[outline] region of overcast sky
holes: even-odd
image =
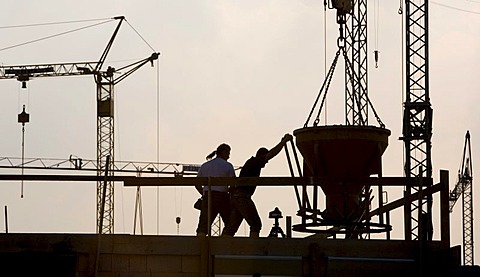
[[[70,32],[105,20],[23,27],[13,26],[110,18],[124,14],[129,24],[123,24],[104,66],[121,67],[160,51],[159,67],[144,66],[115,87],[115,160],[188,163],[200,164],[222,142],[232,145],[231,162],[240,167],[260,146],[273,147],[283,135],[303,126],[335,53],[338,33],[334,10],[323,10],[323,1],[303,0],[269,0],[215,1],[211,0],[139,1],[49,1],[5,1],[0,14],[0,64],[9,65],[95,61],[99,59],[116,25],[114,21],[74,32]],[[480,153],[478,145],[480,133],[478,105],[480,98],[478,90],[480,51],[480,1],[438,0],[430,3],[429,19],[430,94],[433,111],[432,161],[434,182],[439,182],[439,169],[449,169],[452,189],[461,163],[465,132],[470,129],[474,169]],[[1,80],[0,85],[0,128],[1,132],[0,157],[21,157],[22,129],[16,118],[25,104],[31,120],[25,127],[25,157],[67,159],[71,155],[96,160],[96,99],[95,84],[92,76],[40,78],[29,81],[26,90],[15,80]],[[402,67],[403,63],[402,16],[398,14],[400,2],[370,0],[368,10],[369,96],[381,119],[392,132],[384,158],[384,176],[402,176],[404,149],[399,138],[402,134]],[[95,233],[95,183],[24,183],[25,198],[20,199],[20,182],[1,182],[0,187],[0,206],[8,206],[10,232],[56,232]],[[144,233],[194,235],[198,212],[191,207],[199,195],[193,188],[143,188]],[[262,236],[267,236],[273,223],[267,213],[277,207],[298,224],[293,188],[259,188],[253,196],[263,220]],[[133,233],[135,189],[115,186],[115,233]],[[329,93],[326,124],[344,124],[343,66],[338,66]],[[281,152],[262,172],[262,176],[289,176],[285,153]],[[452,244],[462,244],[461,203],[457,203],[452,219]],[[401,223],[394,226],[394,234],[398,239],[404,234]],[[402,194],[398,191],[388,191],[388,198],[391,202]],[[377,69],[373,59],[373,50],[381,52]],[[248,229],[242,225],[239,235],[247,235]],[[480,213],[478,205],[474,205],[476,219]],[[480,257],[480,247],[476,247],[476,262]],[[179,226],[174,222],[177,216],[183,218]],[[370,115],[370,124],[376,125],[374,116]],[[474,192],[477,197],[479,190],[474,181]],[[438,226],[433,236],[439,239]],[[474,220],[477,234],[480,227]],[[13,171],[1,169],[5,174]]]

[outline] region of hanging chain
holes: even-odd
[[[341,52],[342,52],[344,59],[347,76],[353,83],[352,73],[349,69],[353,68],[348,58],[347,54],[345,50],[345,45],[346,41],[344,35],[344,26],[346,23],[346,14],[337,13],[337,22],[339,25],[339,36],[337,39],[337,43],[338,49],[336,53],[335,57],[331,65],[323,83],[320,89],[316,99],[304,125],[306,128],[308,124],[321,96],[323,95],[321,103],[316,117],[313,125],[316,127],[320,121],[320,115],[324,105],[329,87]],[[385,126],[379,117],[376,111],[367,95],[366,94],[366,98],[369,105],[371,107],[376,119],[379,124],[381,128],[385,128]],[[359,106],[358,108],[360,112],[360,102],[358,98],[358,95],[354,94],[355,101]]]
[[[314,126],[317,126],[320,120],[320,115],[324,105],[329,87],[330,86],[333,75],[334,72],[338,61],[338,58],[340,54],[340,48],[337,52],[331,67],[327,76],[325,91],[323,96],[322,101],[315,120],[314,122]]]
[[[327,92],[331,82],[332,77],[338,61],[338,58],[340,54],[340,48],[337,52],[335,57],[324,81],[320,89],[316,99],[304,125],[304,127],[307,127],[308,123],[309,122],[314,111],[322,94],[322,92],[324,93],[320,107],[315,120],[314,122],[314,126],[317,126],[319,122],[320,112],[321,114],[326,97]]]
[[[385,128],[385,125],[381,120],[375,109],[368,96],[367,97],[367,101],[371,108],[377,121],[381,128]]]
[[[385,128],[385,125],[380,118],[368,96],[368,94],[365,94],[367,102],[371,108],[377,121],[381,128]],[[352,66],[345,51],[343,51],[343,55],[345,62],[346,66],[345,66],[347,73],[348,78],[353,81],[352,75],[349,69],[353,67]],[[358,98],[358,95],[354,93],[354,96],[356,96],[356,103],[357,101],[359,112],[360,110],[360,102]],[[362,116],[361,114],[360,112],[360,116]]]
[[[346,22],[345,18],[345,14],[337,14],[337,22],[339,25],[339,36],[337,39],[337,43],[338,49],[336,53],[335,57],[331,65],[323,83],[320,89],[316,99],[307,119],[304,125],[306,128],[314,111],[323,92],[324,93],[321,104],[318,111],[317,115],[314,121],[314,126],[317,126],[320,121],[320,115],[323,108],[328,90],[337,64],[340,53],[345,47],[345,43],[344,32],[343,27]]]

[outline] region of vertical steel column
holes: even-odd
[[[430,103],[429,92],[428,25],[428,0],[406,0],[405,11],[406,32],[405,36],[406,50],[406,100],[404,104],[403,133],[402,141],[404,141],[406,158],[405,171],[405,177],[432,177],[431,150],[432,122],[432,115],[433,111]],[[405,240],[419,239],[419,226],[420,218],[416,217],[419,207],[416,203],[412,202],[410,211],[411,215],[411,222],[406,223],[406,226],[411,226],[409,230],[405,230]],[[428,205],[421,205],[427,210],[422,210],[421,214],[425,213],[430,214],[431,204],[431,196],[427,196],[420,202]],[[419,190],[415,187],[406,187],[406,194],[409,195]]]
[[[367,71],[368,67],[367,58],[367,0],[353,0],[353,13],[347,17],[345,46],[345,50],[350,58],[352,68],[350,68],[351,76],[346,75],[345,79],[346,81],[345,88],[346,98],[345,115],[346,125],[360,125],[358,126],[368,125],[368,78]]]
[[[344,62],[346,67],[351,65],[350,69],[345,71],[345,98],[346,102],[345,109],[345,115],[346,125],[364,126],[368,125],[368,85],[367,32],[367,0],[353,0],[352,5],[353,9],[351,14],[347,18],[345,37],[345,50],[351,63]],[[367,210],[369,206],[369,185],[363,188],[360,201],[365,204]]]
[[[113,72],[107,69],[107,74],[102,75],[98,74],[94,77],[97,85],[97,176],[103,176],[107,172],[109,176],[113,176],[113,171],[107,171],[106,157],[110,156],[109,166],[112,167],[114,163],[114,110],[113,103],[114,89]],[[97,226],[99,230],[101,229],[103,234],[109,234],[113,233],[114,219],[114,188],[112,180],[105,182],[97,182]],[[101,199],[104,186],[106,186],[105,205],[103,215],[101,212]],[[100,226],[103,218],[103,226]]]
[[[440,170],[440,183],[441,187],[440,194],[440,226],[441,244],[444,249],[450,249],[450,223],[449,200],[449,172],[446,170]]]

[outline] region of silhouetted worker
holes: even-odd
[[[208,194],[209,186],[202,187],[201,185],[197,185],[196,189],[202,196],[201,210],[199,218],[199,222],[196,230],[197,236],[205,236],[208,232],[208,226],[212,226],[211,225],[219,213],[225,225],[227,225],[229,221],[231,210],[229,195],[227,186],[211,186],[211,205],[210,222],[208,222]],[[227,161],[230,156],[231,147],[226,144],[222,144],[217,147],[218,148],[206,157],[208,161],[202,164],[198,172],[197,177],[235,177],[233,165]],[[215,155],[217,156],[213,159],[212,159]]]
[[[231,187],[230,193],[232,211],[229,224],[226,225],[222,233],[223,236],[234,236],[244,218],[250,226],[250,237],[258,238],[262,225],[261,220],[255,205],[251,198],[256,188],[255,184],[246,186],[241,186]],[[262,169],[268,161],[277,155],[285,144],[293,138],[290,134],[286,134],[278,144],[270,150],[263,147],[258,150],[255,156],[247,160],[241,170],[239,177],[259,177]]]

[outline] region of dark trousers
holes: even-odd
[[[208,192],[204,192],[202,199],[201,211],[200,213],[198,226],[196,230],[197,233],[208,233],[208,226],[212,226],[211,225],[219,213],[225,226],[228,225],[230,217],[231,209],[229,195],[227,192],[223,192],[211,191],[211,212],[210,221],[208,224]]]
[[[234,236],[244,218],[250,226],[250,232],[259,232],[262,227],[262,223],[255,205],[249,194],[244,192],[236,192],[231,195],[231,200],[232,210],[229,223],[224,229],[222,234],[229,236]]]

